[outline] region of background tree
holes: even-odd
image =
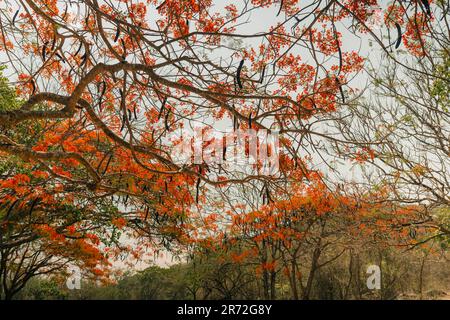
[[[431,20],[419,12],[412,13],[405,19],[396,14],[398,7],[392,9],[392,14],[385,17],[386,23],[406,25],[407,34],[400,39],[407,50],[399,50],[393,57],[384,53],[381,59],[375,59],[369,69],[371,84],[364,95],[347,110],[341,114],[341,121],[337,121],[337,129],[342,133],[344,140],[356,142],[351,146],[338,146],[338,151],[345,156],[358,155],[358,160],[366,164],[363,172],[365,181],[376,188],[385,189],[389,199],[400,203],[421,204],[425,206],[422,214],[411,224],[411,228],[430,228],[435,231],[430,238],[448,239],[448,224],[442,222],[448,219],[450,186],[448,181],[450,145],[450,114],[448,108],[449,103],[450,69],[448,1],[436,2]],[[407,37],[414,34],[414,43]]]

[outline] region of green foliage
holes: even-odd
[[[50,279],[37,278],[33,278],[28,282],[26,286],[16,297],[16,299],[21,300],[63,300],[67,298],[67,293],[61,289],[57,282]]]
[[[10,87],[8,79],[3,75],[3,71],[6,67],[0,67],[0,111],[4,111],[13,110],[18,108],[21,102],[20,101],[17,97],[15,92],[13,88]]]
[[[447,51],[442,53],[442,64],[436,66],[435,72],[435,76],[439,77],[441,79],[438,79],[434,82],[432,90],[432,94],[438,99],[439,103],[444,111],[447,112],[449,111],[448,107],[450,103],[450,56]]]

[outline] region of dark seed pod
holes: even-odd
[[[157,7],[155,8],[158,10],[162,8],[166,3],[166,1],[165,1],[162,3]]]
[[[12,23],[14,26],[17,17],[19,13],[20,9],[18,9],[15,13],[12,19]]]
[[[40,200],[39,198],[35,198],[32,203],[30,209],[29,214],[31,215],[34,209],[34,208],[36,205]]]
[[[124,113],[122,120],[122,125],[120,131],[122,132],[125,126],[126,119],[126,115]]]
[[[265,74],[266,66],[264,66],[261,76],[259,83],[262,84],[264,79]]]
[[[158,121],[162,115],[163,111],[164,111],[167,100],[167,96],[166,98],[165,96],[161,106],[158,117]]]
[[[169,122],[168,124],[168,119],[170,114],[170,110],[167,110],[165,118],[165,127],[168,132],[170,129]]]
[[[103,174],[103,176],[106,172],[109,166],[112,159],[113,155],[111,154],[104,169]]]
[[[272,202],[270,194],[270,192],[269,188],[266,188],[266,195],[268,203]]]
[[[7,212],[5,216],[7,218],[4,220],[8,220],[8,218],[9,218],[13,208],[16,204],[17,203],[19,202],[19,199],[16,199],[11,205]]]
[[[80,67],[84,65],[86,63],[87,59],[87,54],[85,53],[81,58],[82,60],[80,64]]]
[[[397,23],[395,24],[397,29],[398,35],[397,41],[396,42],[395,49],[398,49],[400,47],[402,40],[402,31],[400,25]]]
[[[196,203],[200,202],[199,201],[199,188],[201,180],[199,177],[196,184]]]
[[[135,120],[137,120],[137,118],[136,107],[134,107],[133,111]]]
[[[260,192],[260,196],[264,196],[264,192],[266,187],[266,184],[264,184]]]
[[[53,51],[55,47],[56,43],[56,36],[55,34],[52,41],[51,50],[52,51]]]
[[[54,54],[61,60],[59,61],[63,61],[61,62],[65,63],[65,61],[63,57],[57,53]]]
[[[132,114],[130,109],[127,109],[128,113],[128,119],[131,120]]]
[[[341,47],[338,44],[338,48],[339,62],[339,68],[338,75],[340,75],[342,70],[343,63],[343,59]]]
[[[252,112],[250,112],[249,117],[248,124],[250,130],[252,126]]]
[[[144,220],[146,221],[148,217],[149,212],[149,208],[147,205],[145,213],[145,217]]]
[[[123,39],[120,39],[122,45],[123,51],[123,58],[125,58],[127,54],[126,52],[126,48],[125,43]]]
[[[46,41],[43,46],[42,49],[42,56],[44,63],[46,59],[46,54],[48,41]]]
[[[430,5],[428,0],[423,0],[421,1],[424,6],[426,10],[426,12],[430,17],[431,15],[431,10]]]
[[[65,19],[67,14],[68,8],[67,4],[66,4],[64,12],[62,16],[62,19]]]
[[[283,7],[283,0],[281,0],[280,3],[279,12],[278,10],[277,16],[279,16],[279,14],[280,14]]]
[[[100,96],[100,100],[102,99],[106,91],[106,88],[107,86],[105,81],[102,81],[101,86],[102,84],[102,90]]]
[[[80,40],[80,44],[77,50],[74,55],[75,56],[77,56],[79,53],[82,47],[82,43],[83,44]]]
[[[241,72],[244,64],[244,60],[241,60],[241,61],[238,67],[236,76],[236,80],[238,85],[241,90],[243,87],[241,80]]]
[[[118,42],[117,41],[120,35],[120,24],[118,24],[117,27],[116,33],[114,38],[114,42]]]
[[[226,162],[226,156],[227,148],[225,144],[223,147],[223,158],[222,156],[224,162],[225,160]]]

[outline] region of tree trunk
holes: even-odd
[[[320,248],[316,247],[313,254],[310,272],[309,273],[307,281],[307,284],[303,293],[303,300],[309,300],[312,288],[314,278],[317,268],[318,262],[321,252]]]
[[[423,284],[424,272],[424,268],[426,260],[426,256],[425,255],[422,259],[421,264],[419,276],[419,289],[420,299],[423,300]]]

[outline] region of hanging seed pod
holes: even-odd
[[[341,48],[338,44],[338,48],[339,62],[339,68],[338,75],[340,75],[342,71],[343,63],[343,57]]]
[[[196,201],[197,205],[199,201],[199,188],[201,180],[199,177],[196,184]]]
[[[12,19],[12,23],[14,26],[17,17],[19,13],[20,9],[18,9],[15,13]]]
[[[248,124],[250,130],[252,127],[252,112],[250,112],[249,117]]]
[[[268,187],[266,187],[266,198],[269,204],[271,202],[270,191]]]
[[[440,19],[441,22],[448,14],[450,9],[450,3],[448,3],[446,7],[447,8],[443,10],[443,13],[441,18]]]
[[[106,159],[107,155],[106,153],[104,156],[100,161],[97,166],[96,170],[98,171],[103,163],[104,160]]]
[[[128,113],[128,118],[131,122],[132,114],[130,109],[127,109]]]
[[[266,184],[264,184],[261,190],[259,196],[260,194],[260,197],[264,196],[264,192],[266,187]]]
[[[281,0],[280,3],[279,11],[278,12],[276,16],[280,16],[278,15],[280,14],[283,7],[283,0]]]
[[[83,43],[82,44],[81,40],[78,48],[74,55],[75,56],[77,56],[79,53],[82,47]]]
[[[135,108],[134,106],[133,111],[134,115],[134,119],[137,120],[136,106]]]
[[[116,33],[114,38],[114,42],[118,42],[117,41],[120,35],[120,22],[117,26],[117,28]]]
[[[46,54],[48,41],[46,41],[43,46],[42,49],[42,56],[44,63],[46,60]]]
[[[17,203],[19,202],[19,199],[16,199],[9,208],[5,216],[7,218],[3,220],[8,220],[12,211],[13,208],[16,204]]]
[[[106,91],[106,88],[107,86],[105,81],[103,81],[101,82],[102,88],[102,90],[99,98],[101,101]]]
[[[123,53],[122,58],[125,59],[127,54],[126,50],[126,46],[124,40],[122,39],[120,39],[122,45]]]
[[[168,132],[170,129],[169,123],[168,121],[170,114],[170,109],[168,109],[165,116],[165,127]]]
[[[148,217],[149,211],[149,207],[147,206],[146,208],[144,221],[146,221]]]
[[[59,61],[63,61],[61,62],[65,63],[65,59],[59,54],[56,52],[55,55],[56,56],[61,60]]]
[[[86,18],[85,16],[84,22],[87,28],[89,22],[90,14],[90,12],[88,12]]]
[[[51,47],[51,51],[53,51],[55,47],[56,43],[56,35],[54,34]]]
[[[63,21],[66,17],[68,10],[68,5],[66,4],[64,12],[62,16]]]
[[[34,208],[36,205],[40,200],[39,198],[35,198],[32,203],[30,209],[29,214],[31,215],[34,209]]]
[[[400,47],[402,40],[402,31],[400,25],[397,23],[395,23],[397,30],[398,35],[395,47],[395,49],[398,49]]]
[[[243,87],[241,80],[241,72],[244,64],[244,60],[241,60],[241,61],[238,67],[236,75],[236,80],[238,85],[241,90]]]
[[[423,0],[421,1],[426,10],[426,12],[430,17],[431,15],[431,10],[430,5],[428,0]]]
[[[266,66],[264,66],[261,76],[259,83],[262,84],[264,79],[265,74]]]
[[[159,113],[158,117],[158,121],[160,119],[165,108],[166,103],[167,101],[167,97],[164,97]]]
[[[122,125],[120,131],[122,132],[125,126],[126,120],[126,115],[124,114],[122,118]]]
[[[84,65],[86,63],[87,59],[87,53],[85,53],[81,58],[82,62],[81,60],[80,67]]]

